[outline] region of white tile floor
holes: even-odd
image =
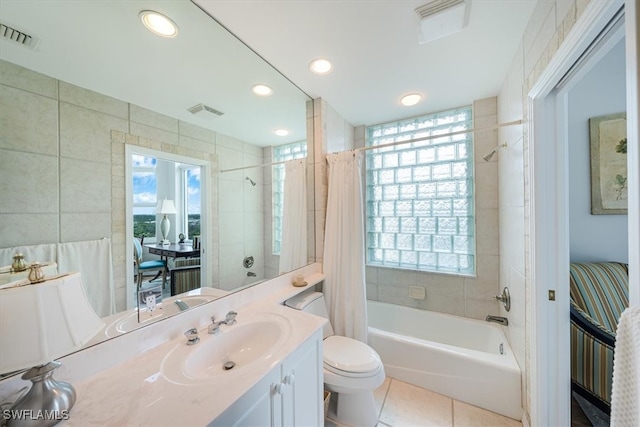
[[[412,427],[435,426],[464,427],[468,426],[491,427],[522,427],[522,423],[494,413],[415,386],[398,380],[387,377],[382,386],[375,390],[374,395],[379,413],[379,427]],[[330,420],[326,420],[325,427],[344,427]]]

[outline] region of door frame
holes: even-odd
[[[201,207],[200,221],[201,229],[201,266],[201,287],[206,285],[210,270],[213,263],[212,252],[206,249],[211,247],[212,237],[210,231],[210,227],[211,197],[211,163],[206,160],[183,156],[153,149],[125,144],[125,227],[126,243],[125,247],[126,269],[126,277],[125,284],[127,309],[136,308],[137,304],[135,296],[135,281],[131,281],[134,277],[133,252],[133,247],[129,239],[133,234],[133,197],[132,154],[140,154],[165,160],[189,164],[201,167],[200,183]]]
[[[566,116],[562,94],[555,91],[557,85],[616,13],[625,4],[623,0],[603,2],[591,1],[527,96],[528,109],[527,128],[529,137],[528,164],[528,177],[530,184],[529,224],[530,252],[529,285],[531,306],[530,332],[530,382],[531,404],[530,412],[532,425],[570,425],[570,365],[568,268],[569,264],[568,151],[566,128]],[[627,0],[625,8],[625,24],[627,39],[627,115],[636,118],[628,123],[628,136],[630,141],[638,141],[638,48],[637,44],[638,12],[633,0]],[[640,305],[640,283],[638,271],[640,267],[639,223],[640,211],[637,191],[629,191],[629,252],[631,305]],[[640,166],[637,142],[628,155],[630,187],[640,188],[638,173]],[[549,290],[555,290],[555,301],[549,301]]]

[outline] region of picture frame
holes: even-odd
[[[591,214],[596,215],[627,214],[628,191],[627,157],[626,112],[589,118],[591,177]]]

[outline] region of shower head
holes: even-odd
[[[244,178],[250,182],[252,186],[255,186],[256,184],[256,182],[251,179],[251,178],[247,176],[248,177]]]
[[[505,148],[507,147],[507,143],[506,142],[497,146],[490,152],[481,158],[485,161],[487,162],[491,160],[497,151],[501,148]]]
[[[497,151],[497,148],[496,148],[491,151],[491,152],[484,156],[483,155],[483,160],[487,162],[490,161]]]

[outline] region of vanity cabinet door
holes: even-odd
[[[285,360],[282,366],[282,383],[283,387],[282,400],[282,425],[288,427],[314,427],[324,425],[323,399],[322,352],[322,330],[321,330],[301,346]]]
[[[230,427],[229,426],[239,427],[243,426],[247,427],[264,426],[278,427],[282,425],[281,413],[282,401],[281,393],[282,389],[278,390],[280,384],[281,372],[280,366],[275,368],[212,422],[208,426]]]
[[[324,425],[323,399],[322,354],[322,331],[321,329],[287,357],[283,363],[276,366],[261,380],[212,422],[208,425],[224,427],[234,426],[255,427],[315,427]]]

